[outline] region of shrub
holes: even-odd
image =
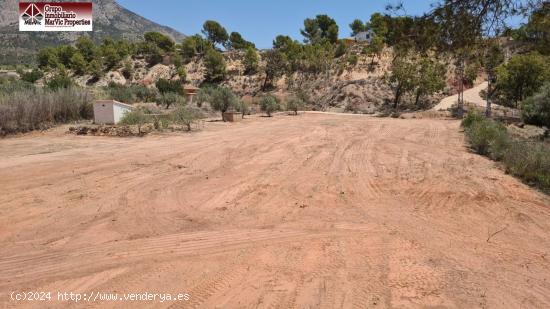
[[[512,140],[509,136],[504,126],[493,120],[484,118],[474,114],[466,117],[464,126],[467,139],[472,146],[478,153],[488,155],[494,160],[498,160],[503,162],[507,172],[541,188],[546,191],[550,190],[550,155],[550,146],[541,142]],[[466,119],[470,119],[467,123]]]
[[[298,111],[304,107],[305,105],[304,101],[299,98],[295,97],[293,97],[287,102],[287,106],[286,106],[288,111],[292,111],[296,114],[294,115],[298,115]]]
[[[134,103],[135,99],[132,92],[130,88],[126,86],[111,82],[108,86],[108,94],[111,100],[112,99],[121,102],[130,104]]]
[[[124,61],[123,66],[122,75],[127,79],[132,79],[133,73],[134,75],[134,69],[131,61],[126,60],[128,61]]]
[[[250,109],[249,105],[245,102],[241,100],[238,100],[238,102],[236,106],[236,110],[241,113],[241,116],[244,120],[244,117],[245,115],[250,113]]]
[[[548,155],[550,152],[550,147],[540,142],[519,142],[517,141],[512,143],[508,150],[503,158],[507,172],[513,175],[521,178],[528,182],[536,185],[543,189],[547,190],[550,189],[550,156]]]
[[[91,119],[93,115],[92,100],[91,95],[87,92],[77,88],[61,88],[55,90],[41,89],[37,89],[17,91],[0,95],[0,135],[22,132],[46,128],[56,123],[63,123],[80,119]]]
[[[176,80],[159,79],[155,84],[156,87],[161,94],[171,92],[183,95],[183,89],[181,81],[177,80]]]
[[[119,84],[112,82],[105,88],[109,98],[117,101],[127,103],[129,104],[137,102],[151,102],[157,99],[157,92],[153,89],[148,88],[142,85],[132,85],[128,86]]]
[[[209,48],[204,58],[204,63],[206,71],[205,78],[207,81],[214,82],[218,82],[222,81],[225,77],[226,73],[226,65],[224,57],[221,53],[212,48]]]
[[[35,82],[43,77],[43,72],[38,69],[33,69],[32,71],[28,72],[23,72],[21,75],[21,80],[31,83],[35,83]]]
[[[466,136],[472,148],[478,153],[484,155],[501,155],[495,152],[500,149],[501,149],[508,137],[506,129],[504,126],[497,122],[489,119],[483,119],[485,120],[473,122],[466,130]]]
[[[51,90],[55,90],[63,88],[65,89],[73,86],[74,84],[72,79],[63,71],[61,71],[55,75],[47,81],[45,86]]]
[[[243,62],[243,64],[245,68],[245,72],[246,74],[250,74],[254,73],[258,71],[259,58],[256,51],[253,47],[247,47]]]
[[[540,92],[531,97],[530,97],[523,102],[521,108],[522,118],[526,123],[541,126],[545,126],[550,128],[550,83],[546,83]]]
[[[180,82],[184,82],[186,80],[187,76],[187,72],[185,68],[185,67],[182,66],[177,69],[177,73],[180,80]]]
[[[136,109],[129,112],[125,113],[123,117],[120,122],[120,124],[127,125],[136,125],[138,128],[138,134],[141,135],[141,128],[146,122],[147,124],[147,116],[143,110],[141,109]]]
[[[279,104],[277,100],[274,96],[268,95],[264,97],[263,97],[260,102],[260,109],[266,113],[268,117],[272,117],[272,113],[275,111],[279,110]]]
[[[213,110],[221,112],[222,116],[222,120],[225,121],[223,114],[231,108],[237,107],[239,100],[235,94],[228,88],[220,86],[210,86],[200,89],[200,90],[197,96],[197,104],[201,104],[208,101]]]
[[[482,121],[486,118],[480,113],[476,110],[471,110],[463,120],[462,123],[462,127],[466,128],[466,129],[471,127],[474,123]]]
[[[171,115],[172,120],[176,123],[185,126],[187,129],[187,131],[191,131],[191,125],[200,119],[204,117],[200,109],[194,107],[190,107],[180,104],[176,109]]]
[[[164,106],[167,110],[171,106],[175,104],[185,104],[185,98],[176,93],[172,92],[165,92],[167,93],[162,93],[158,96],[157,101],[157,105],[159,105]]]
[[[3,77],[5,78],[0,78],[0,94],[9,94],[20,91],[27,91],[34,90],[35,86],[31,83],[11,77]]]

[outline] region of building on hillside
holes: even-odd
[[[365,43],[370,43],[372,39],[373,35],[372,31],[363,31],[358,33],[354,36],[355,42],[362,43],[367,42]]]
[[[99,100],[94,102],[93,106],[94,112],[94,124],[118,124],[124,116],[127,113],[133,110],[134,108],[133,106],[113,100]]]

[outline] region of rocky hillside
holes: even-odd
[[[179,43],[186,36],[171,28],[157,24],[126,9],[113,0],[91,0],[94,4],[93,9],[94,18],[93,23],[94,31],[85,33],[75,32],[18,32],[18,0],[0,0],[0,39],[2,43],[0,47],[0,64],[6,64],[25,63],[34,55],[37,49],[45,46],[72,43],[81,35],[89,35],[95,40],[100,40],[105,37],[124,38],[132,40],[141,38],[144,32],[151,31],[157,31],[166,34]]]
[[[290,95],[301,91],[308,94],[310,109],[330,111],[342,111],[364,113],[373,113],[384,108],[386,101],[393,99],[393,93],[386,81],[386,77],[391,71],[391,62],[393,55],[391,49],[386,49],[380,58],[373,59],[352,48],[346,55],[339,57],[328,73],[314,74],[295,73],[291,76],[284,76],[277,80],[274,88],[266,91],[282,99]],[[262,88],[265,77],[263,70],[264,63],[260,60],[260,70],[254,74],[245,74],[243,61],[244,56],[243,52],[233,51],[224,53],[227,66],[227,75],[223,84],[231,89],[246,101],[253,102],[266,93]],[[121,69],[109,72],[92,86],[99,87],[105,86],[112,82],[120,84],[141,84],[153,86],[158,79],[179,79],[174,65],[158,64],[152,67],[148,67],[146,62],[142,59],[133,61],[133,74],[128,80],[124,76]],[[200,57],[195,59],[186,65],[187,78],[186,82],[199,87],[204,81],[205,70],[203,61]],[[403,106],[410,105],[411,108],[426,108],[439,101],[441,97],[453,90],[447,89],[443,92],[424,99],[424,105],[415,107],[410,104],[415,99],[411,97],[403,97]],[[89,75],[76,78],[77,82],[83,86],[90,86],[90,82],[93,78]],[[351,56],[357,56],[357,62],[349,62]]]

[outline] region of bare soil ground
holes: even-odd
[[[441,119],[387,119],[326,114],[307,114],[296,117],[253,118],[237,124],[209,123],[202,132],[153,135],[143,138],[82,137],[64,134],[59,130],[0,140],[0,307],[173,308],[550,308],[550,199],[502,172],[494,162],[467,151],[457,121]],[[10,302],[10,291],[118,292],[189,293],[189,302],[110,302],[68,303]]]

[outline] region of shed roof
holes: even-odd
[[[136,108],[135,107],[129,104],[124,103],[116,101],[117,100],[97,100],[93,103],[96,104],[114,104],[125,107],[132,109]]]
[[[198,90],[201,89],[192,85],[184,85],[184,90]]]

